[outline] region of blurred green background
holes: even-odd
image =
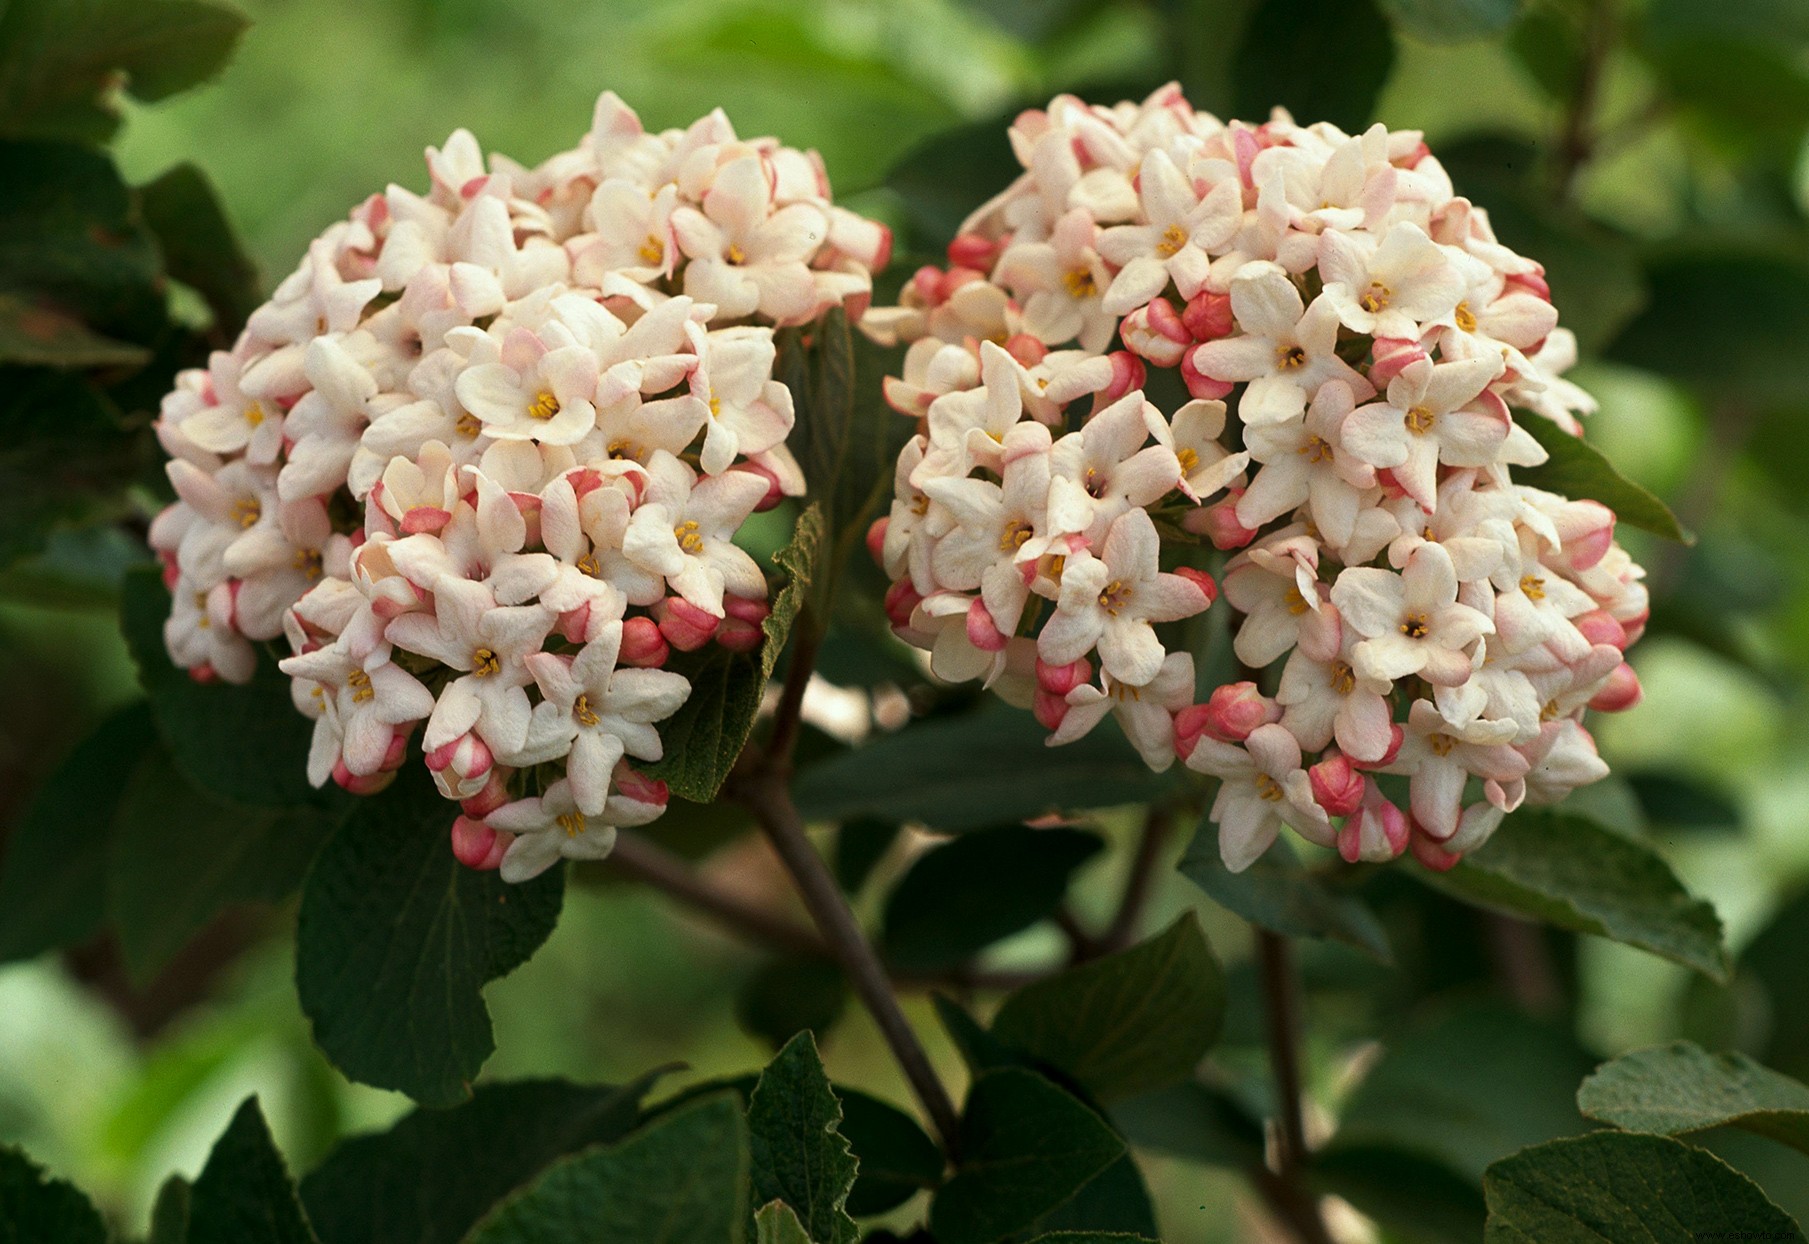
[[[1716,903],[1737,950],[1784,914],[1732,990],[1703,987],[1681,969],[1608,942],[1546,937],[1564,1000],[1555,1009],[1564,1047],[1599,1057],[1679,1034],[1749,1047],[1799,1075],[1809,1050],[1794,944],[1792,903],[1809,879],[1809,718],[1801,711],[1808,654],[1809,437],[1809,318],[1801,313],[1809,166],[1809,6],[1793,0],[1605,5],[1539,0],[1495,38],[1448,45],[1400,34],[1375,113],[1390,126],[1420,128],[1511,243],[1551,265],[1555,301],[1590,353],[1572,376],[1602,400],[1589,435],[1629,475],[1667,498],[1702,538],[1692,550],[1622,531],[1653,576],[1656,618],[1634,658],[1648,696],[1638,711],[1598,724],[1616,778],[1582,797],[1605,822],[1655,839],[1693,890]],[[1266,98],[1268,61],[1236,53],[1250,3],[962,5],[952,0],[514,4],[501,0],[240,0],[255,25],[218,83],[156,107],[132,106],[117,155],[133,183],[190,159],[210,174],[269,283],[284,274],[320,228],[387,182],[423,186],[422,148],[464,125],[489,149],[532,163],[579,139],[599,90],[616,89],[652,127],[679,125],[720,104],[743,134],[769,133],[822,152],[840,199],[899,224],[907,264],[931,251],[925,211],[887,171],[932,135],[1076,88],[1154,87],[1169,74],[1177,44],[1193,48],[1195,103],[1216,108]],[[289,912],[241,912],[216,923],[148,990],[129,989],[106,945],[0,969],[0,1140],[18,1142],[137,1227],[168,1170],[194,1171],[244,1093],[260,1092],[293,1167],[303,1171],[342,1133],[383,1124],[406,1108],[402,1097],[346,1085],[311,1048],[290,980]],[[530,964],[489,991],[499,1048],[486,1073],[622,1080],[674,1057],[700,1077],[756,1067],[767,1047],[737,1024],[735,996],[763,960],[645,892],[603,883],[573,887],[558,933]],[[136,687],[113,619],[109,574],[130,552],[113,536],[63,533],[54,553],[92,568],[88,589],[49,588],[26,567],[1,582],[0,822],[16,813],[48,767]],[[1480,923],[1404,881],[1380,896],[1403,965],[1390,974],[1330,947],[1307,954],[1317,1099],[1334,1108],[1383,1039],[1496,989]],[[1172,1244],[1263,1237],[1233,1177],[1158,1157],[1147,1168]],[[825,1043],[830,1072],[903,1103],[909,1099],[867,1019],[851,1007]],[[1245,927],[1170,874],[1153,919],[1197,906],[1222,958],[1247,959]],[[707,864],[725,882],[783,903],[783,879],[756,844],[723,848]],[[1126,854],[1117,850],[1084,873],[1077,907],[1107,914]],[[1260,1065],[1251,1007],[1238,1002],[1222,1064]],[[1045,959],[1057,940],[1043,928],[996,949],[1000,965]],[[1751,1166],[1782,1204],[1803,1212],[1800,1172]],[[1277,58],[1297,35],[1275,2],[1257,13]],[[1377,56],[1354,42],[1337,73],[1374,74]],[[926,999],[912,999],[912,1017],[939,1043]],[[959,1084],[959,1063],[941,1042],[937,1060]],[[1739,276],[1736,295],[1711,286],[1722,271]],[[988,186],[942,191],[976,203]]]

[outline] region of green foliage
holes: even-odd
[[[1776,1072],[1739,1053],[1710,1054],[1688,1041],[1628,1053],[1601,1066],[1578,1088],[1577,1107],[1589,1117],[1630,1131],[1674,1135],[1723,1126],[1737,1126],[1809,1153],[1809,1086]]]
[[[1020,1068],[1001,1068],[981,1074],[970,1089],[962,1116],[960,1138],[961,1161],[956,1175],[934,1196],[930,1228],[940,1244],[988,1244],[1029,1228],[1123,1156],[1125,1143],[1091,1109],[1036,1073]]]
[[[755,1215],[754,1238],[757,1244],[813,1244],[795,1212],[781,1201],[773,1201],[762,1207]]]
[[[1484,847],[1470,854],[1448,873],[1419,872],[1415,874],[1436,888],[1479,905],[1569,930],[1609,937],[1683,964],[1715,980],[1725,980],[1729,971],[1720,922],[1711,905],[1691,897],[1659,856],[1646,846],[1579,816],[1523,811],[1510,818]]]
[[[641,1122],[640,1101],[661,1072],[656,1071],[624,1086],[578,1085],[556,1079],[479,1085],[469,1101],[448,1110],[417,1109],[386,1132],[347,1140],[301,1183],[301,1198],[324,1244],[350,1244],[379,1240],[392,1244],[456,1244],[494,1206],[558,1159],[594,1145],[618,1142]]]
[[[184,1244],[188,1237],[191,1214],[193,1185],[180,1175],[173,1175],[167,1179],[160,1189],[152,1210],[150,1234],[146,1244]]]
[[[772,959],[760,966],[735,995],[736,1020],[747,1033],[764,1038],[774,1049],[784,1046],[794,1035],[807,1031],[821,1037],[833,1027],[846,1007],[848,992],[846,981],[837,963],[823,957],[800,955]]]
[[[844,1206],[850,1215],[865,1217],[884,1213],[903,1203],[920,1190],[934,1188],[941,1180],[945,1163],[941,1151],[912,1117],[882,1100],[846,1086],[835,1087],[844,1113],[837,1130],[847,1138],[858,1159],[858,1174]]]
[[[1526,1149],[1491,1166],[1484,1181],[1489,1213],[1485,1244],[1585,1244],[1608,1240],[1660,1244],[1691,1244],[1717,1235],[1802,1242],[1803,1233],[1756,1185],[1711,1154],[1664,1137],[1599,1132],[1592,1135],[1553,1142]]]
[[[1576,499],[1592,499],[1609,507],[1621,522],[1685,543],[1694,543],[1694,536],[1684,530],[1668,507],[1648,490],[1622,476],[1596,447],[1545,419],[1533,416],[1518,421],[1549,453],[1548,461],[1536,467],[1516,468],[1515,481]]]
[[[857,893],[896,840],[902,828],[899,823],[865,817],[838,826],[832,863],[839,884],[850,894]]]
[[[551,932],[560,911],[564,877],[558,867],[522,885],[506,885],[495,872],[477,872],[457,863],[445,840],[452,814],[421,766],[410,766],[388,792],[368,799],[328,840],[306,881],[297,928],[297,988],[318,1045],[350,1079],[400,1090],[426,1105],[453,1105],[470,1095],[470,1083],[494,1047],[490,1022],[480,994],[483,985],[522,964]]]
[[[1203,819],[1179,865],[1180,872],[1226,909],[1255,924],[1287,936],[1336,940],[1356,948],[1387,964],[1392,958],[1386,931],[1369,908],[1357,897],[1339,893],[1324,879],[1305,868],[1285,840],[1279,841],[1241,873],[1229,872],[1218,851],[1216,830],[1209,818]]]
[[[240,1106],[228,1128],[215,1144],[188,1197],[187,1244],[318,1244],[256,1099],[250,1097]]]
[[[1162,787],[1120,735],[1103,728],[1059,749],[1046,746],[1047,733],[1022,711],[991,706],[960,716],[917,723],[801,771],[793,793],[804,815],[813,820],[845,820],[863,816],[923,822],[945,832],[959,832],[1034,817],[1052,811],[1106,807],[1148,800]]]
[[[1006,133],[1007,117],[996,117],[947,130],[921,142],[891,167],[885,183],[901,200],[918,252],[927,260],[940,262],[945,245],[954,238],[963,219],[1009,183],[1017,167]]]
[[[556,1164],[526,1190],[507,1201],[470,1233],[469,1244],[541,1244],[544,1240],[573,1244],[603,1244],[631,1240],[641,1244],[740,1244],[747,1237],[749,1151],[748,1128],[733,1094],[719,1093],[694,1101],[650,1122],[617,1144],[593,1148]]]
[[[845,1208],[858,1165],[847,1140],[838,1131],[843,1111],[824,1071],[812,1037],[806,1032],[794,1037],[765,1069],[748,1099],[747,1114],[754,1202],[764,1205],[777,1199],[796,1212],[810,1239],[821,1244],[853,1244],[860,1234]]]
[[[1108,1102],[1186,1080],[1221,1030],[1225,1004],[1224,976],[1191,912],[1161,935],[1127,951],[1082,964],[1014,991],[1000,1008],[989,1035],[998,1043],[1060,1070],[1096,1097]]]
[[[799,517],[791,540],[775,554],[774,562],[786,575],[785,584],[773,598],[771,612],[762,625],[764,640],[761,652],[761,668],[763,680],[771,677],[789,636],[809,598],[813,587],[822,575],[828,526],[820,504],[812,503]]]
[[[18,1149],[0,1146],[0,1244],[38,1244],[52,1240],[60,1244],[106,1244],[108,1236],[104,1222],[87,1198],[71,1184],[49,1177]]]
[[[974,831],[935,847],[920,856],[887,897],[882,944],[888,963],[903,971],[932,971],[960,964],[982,948],[1049,917],[1059,905],[1074,873],[1105,845],[1095,833],[1069,828],[1032,829],[1018,824]]]
[[[1262,1162],[1264,1146],[1263,1125],[1237,1099],[1221,1089],[1192,1080],[1121,1100],[1111,1109],[1111,1118],[1120,1131],[1137,1146],[1156,1150],[1196,1163],[1245,1169]]]
[[[0,476],[8,485],[0,491],[0,569],[43,550],[58,526],[116,517],[121,508],[117,494],[139,470],[139,443],[127,435],[120,416],[108,397],[76,375],[52,369],[0,366],[0,417],[5,417],[8,437],[0,451]],[[0,345],[6,332],[0,327]]]
[[[257,269],[236,238],[215,190],[198,167],[182,163],[139,189],[140,206],[147,226],[156,237],[167,273],[199,292],[221,327],[243,323],[262,299]]]
[[[1364,130],[1373,116],[1376,102],[1395,60],[1395,50],[1388,26],[1373,0],[1264,0],[1250,22],[1239,54],[1232,64],[1234,115],[1257,124],[1267,119],[1272,106],[1286,107],[1301,123],[1325,119],[1352,133]]]
[[[1398,29],[1414,37],[1430,43],[1457,43],[1499,35],[1515,24],[1525,6],[1525,0],[1380,0],[1381,8]]]

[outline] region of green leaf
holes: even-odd
[[[198,291],[214,315],[216,336],[230,340],[261,301],[260,283],[256,267],[241,245],[210,182],[197,166],[186,163],[175,166],[139,189],[139,201],[146,223],[159,242],[167,274]]]
[[[1374,914],[1360,899],[1338,893],[1301,865],[1287,841],[1281,839],[1242,873],[1232,873],[1223,865],[1211,819],[1203,819],[1179,865],[1179,871],[1223,907],[1250,922],[1287,936],[1337,940],[1363,951],[1385,964],[1393,962],[1387,934]]]
[[[130,776],[155,739],[149,712],[142,700],[118,712],[94,732],[48,778],[6,840],[4,857],[0,857],[0,963],[29,958],[51,948],[81,941],[97,932],[105,918],[107,862],[117,811]]]
[[[1362,131],[1373,117],[1376,101],[1392,67],[1396,52],[1389,28],[1373,0],[1266,0],[1249,22],[1239,55],[1232,63],[1234,114],[1255,124],[1266,121],[1273,106],[1285,106],[1302,125],[1326,120],[1353,134]]]
[[[1385,1035],[1385,1054],[1350,1096],[1328,1152],[1364,1148],[1399,1150],[1442,1165],[1476,1186],[1491,1162],[1528,1145],[1580,1132],[1586,1127],[1570,1087],[1586,1074],[1592,1062],[1565,1028],[1533,1019],[1502,1005],[1486,1004],[1466,1007]]]
[[[1524,0],[1380,0],[1382,10],[1398,29],[1422,41],[1437,44],[1461,43],[1498,35],[1516,23],[1524,6]]]
[[[800,514],[790,541],[774,555],[774,561],[786,574],[786,582],[774,598],[771,611],[762,624],[764,640],[761,652],[762,681],[771,677],[792,629],[811,594],[813,585],[822,573],[824,549],[827,533],[824,513],[818,504],[813,503]]]
[[[316,860],[304,888],[297,929],[297,989],[318,1045],[344,1074],[363,1083],[400,1090],[426,1105],[453,1105],[470,1096],[470,1083],[494,1047],[491,1026],[480,992],[483,985],[524,963],[553,930],[561,905],[564,873],[556,868],[525,884],[509,886],[494,872],[476,872],[457,863],[445,837],[455,809],[439,796],[422,766],[410,765],[388,791],[368,799],[335,831]]]
[[[1735,830],[1741,827],[1744,819],[1739,805],[1728,795],[1711,783],[1671,771],[1647,770],[1627,774],[1627,784],[1645,817],[1655,824],[1695,828]]]
[[[111,136],[121,120],[112,98],[122,79],[127,93],[144,102],[156,101],[196,85],[217,73],[229,57],[248,22],[232,10],[195,0],[12,0],[0,10],[0,134],[46,136],[101,142]]]
[[[274,1143],[255,1097],[246,1099],[218,1141],[190,1192],[188,1244],[318,1244],[281,1156]]]
[[[1014,38],[1029,43],[1043,43],[1082,24],[1087,19],[1109,7],[1101,0],[977,0],[973,6]]]
[[[1008,138],[1009,115],[948,129],[929,138],[905,154],[887,173],[885,184],[902,199],[914,239],[937,262],[965,218],[998,191],[1002,191],[1020,170]]]
[[[150,1230],[147,1244],[186,1244],[189,1237],[192,1195],[193,1189],[188,1180],[179,1175],[172,1175],[161,1186],[152,1210]]]
[[[140,472],[146,442],[125,432],[112,403],[80,375],[41,368],[0,366],[0,420],[8,433],[0,448],[0,530],[0,570],[44,550],[59,527],[118,516],[125,508],[120,494]]]
[[[1029,1244],[1155,1244],[1155,1242],[1139,1235],[1117,1232],[1075,1231],[1060,1231],[1036,1236]]]
[[[859,1232],[844,1208],[856,1176],[857,1162],[847,1141],[838,1130],[843,1110],[824,1072],[813,1038],[806,1032],[794,1037],[765,1069],[750,1096],[747,1110],[754,1200],[763,1204],[777,1198],[796,1210],[812,1239],[820,1244],[852,1244]]]
[[[1694,1244],[1705,1239],[1732,1238],[1804,1241],[1803,1233],[1755,1184],[1711,1154],[1665,1137],[1602,1132],[1528,1148],[1491,1166],[1484,1181],[1489,1214],[1484,1244],[1636,1244]]]
[[[748,1133],[739,1104],[732,1093],[719,1093],[690,1103],[652,1121],[617,1144],[592,1149],[556,1164],[529,1188],[503,1204],[470,1234],[470,1244],[613,1244],[743,1244],[747,1227]]]
[[[1315,1155],[1307,1178],[1314,1191],[1340,1196],[1386,1229],[1385,1239],[1399,1239],[1407,1244],[1475,1244],[1482,1232],[1486,1214],[1482,1193],[1474,1180],[1458,1176],[1447,1165],[1396,1149],[1366,1147],[1323,1151]]]
[[[1263,1161],[1264,1126],[1227,1092],[1208,1085],[1190,1081],[1121,1100],[1111,1108],[1111,1118],[1119,1130],[1138,1147],[1152,1149],[1201,1164],[1245,1168]]]
[[[618,1141],[641,1122],[640,1100],[663,1071],[654,1071],[624,1086],[580,1085],[558,1079],[481,1084],[468,1102],[448,1110],[415,1110],[385,1133],[354,1137],[342,1144],[301,1183],[301,1198],[324,1244],[355,1244],[379,1240],[389,1244],[456,1244],[491,1208],[558,1159],[593,1145]]]
[[[0,362],[58,368],[137,367],[148,361],[151,353],[143,347],[118,341],[90,330],[78,318],[55,308],[11,294],[0,293]]]
[[[859,818],[841,825],[836,832],[833,863],[835,875],[843,890],[852,895],[861,890],[874,869],[896,841],[902,829],[898,823],[876,818]]]
[[[140,985],[151,981],[185,943],[223,909],[237,903],[277,903],[296,891],[314,857],[334,827],[335,819],[315,809],[276,810],[228,804],[194,788],[171,764],[167,753],[159,746],[149,751],[120,795],[107,878],[107,898],[129,976]]]
[[[1021,1066],[1027,1064],[1027,1057],[1008,1048],[994,1037],[959,1003],[941,993],[934,993],[931,998],[939,1019],[971,1073],[976,1075],[986,1070],[1004,1066]]]
[[[1802,948],[1809,943],[1809,890],[1790,897],[1740,952],[1734,989],[1716,991],[1704,981],[1693,982],[1699,1003],[1687,1008],[1685,1018],[1700,1018],[1713,1000],[1731,1008],[1743,1001],[1759,1003],[1766,1020],[1764,1038],[1751,1049],[1765,1064],[1800,1079],[1809,1077],[1809,991],[1801,988]],[[1713,1044],[1731,1044],[1737,1034],[1731,1029],[1708,1037]],[[1720,999],[1701,999],[1702,994],[1720,995]]]
[[[1033,818],[1052,811],[1110,807],[1149,800],[1161,792],[1165,780],[1154,777],[1120,734],[1101,729],[1059,749],[1046,746],[1047,733],[1027,714],[1007,707],[989,708],[960,716],[915,723],[801,771],[793,792],[806,819],[843,821],[863,816],[922,822],[949,833]]]
[[[919,1191],[936,1187],[943,1175],[944,1159],[941,1151],[911,1116],[886,1102],[846,1086],[837,1086],[836,1091],[844,1112],[838,1130],[845,1136],[858,1160],[857,1177],[844,1206],[849,1214],[861,1218],[882,1214],[898,1206]]]
[[[1517,813],[1484,845],[1444,875],[1418,869],[1414,875],[1435,888],[1474,904],[1573,931],[1599,935],[1637,947],[1692,968],[1717,981],[1726,981],[1729,968],[1720,922],[1712,906],[1689,895],[1664,861],[1646,846],[1581,817],[1539,811]]]
[[[1001,1068],[978,1076],[968,1094],[960,1129],[961,1165],[956,1175],[936,1195],[931,1205],[930,1229],[941,1244],[988,1244],[1025,1229],[1075,1195],[1082,1187],[1124,1156],[1124,1142],[1090,1108],[1038,1074],[1021,1068]]]
[[[754,1219],[756,1244],[813,1244],[795,1212],[781,1201],[772,1201],[757,1212]]]
[[[1105,1231],[1127,1233],[1134,1237],[1154,1236],[1158,1230],[1153,1205],[1135,1158],[1129,1151],[1080,1188],[1076,1195],[1037,1220],[1030,1230],[1039,1233],[1066,1231]]]
[[[1688,544],[1694,542],[1694,536],[1683,529],[1667,505],[1646,489],[1622,476],[1601,452],[1581,437],[1572,436],[1553,422],[1534,415],[1518,421],[1547,451],[1550,458],[1538,467],[1514,467],[1515,482],[1578,499],[1593,499],[1615,511],[1617,518],[1635,527]]]
[[[831,960],[813,956],[795,956],[772,959],[758,968],[737,993],[735,1002],[736,1020],[750,1034],[764,1038],[776,1050],[800,1033],[807,1032],[824,1037],[844,1012],[848,994],[847,983],[839,966]]]
[[[1074,873],[1101,850],[1104,841],[1091,832],[1070,828],[1033,829],[1020,824],[975,831],[937,846],[919,856],[888,896],[884,914],[883,953],[890,964],[904,971],[927,972],[959,964],[983,948],[1046,918],[1060,905]]]
[[[990,1031],[997,1042],[1058,1068],[1101,1100],[1109,1102],[1187,1080],[1220,1031],[1224,1018],[1225,986],[1222,972],[1192,913],[1186,914],[1161,935],[1131,949],[1085,963],[1019,989],[1004,1000]]]
[[[106,1244],[109,1234],[98,1212],[81,1192],[65,1181],[50,1178],[18,1148],[0,1146],[0,1244]]]
[[[1737,1126],[1809,1153],[1809,1086],[1770,1069],[1739,1053],[1710,1054],[1691,1042],[1681,1041],[1624,1055],[1602,1065],[1578,1088],[1577,1105],[1586,1116],[1630,1131],[1675,1135],[1727,1125]]]
[[[178,769],[198,787],[227,800],[250,805],[288,807],[311,805],[343,809],[350,802],[336,789],[317,791],[308,784],[305,768],[313,724],[293,707],[289,681],[269,659],[260,661],[254,681],[244,686],[197,683],[170,663],[161,633],[170,611],[170,597],[153,565],[127,573],[121,599],[122,629],[150,701],[158,729]]]

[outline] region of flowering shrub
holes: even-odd
[[[964,222],[943,267],[919,269],[896,307],[874,309],[864,323],[878,337],[911,343],[887,399],[919,429],[898,459],[895,502],[870,539],[893,585],[886,604],[895,628],[947,680],[981,679],[1069,744],[1113,713],[1154,771],[1180,760],[1220,781],[1212,812],[1225,865],[1241,871],[1266,850],[1283,824],[1354,862],[1413,854],[1446,870],[1524,802],[1550,803],[1607,772],[1582,721],[1586,710],[1620,711],[1639,701],[1639,682],[1621,656],[1648,618],[1642,572],[1615,541],[1612,510],[1514,481],[1514,471],[1548,460],[1524,421],[1544,420],[1576,436],[1593,400],[1561,376],[1577,354],[1538,265],[1498,241],[1485,209],[1460,196],[1417,132],[1299,125],[1280,109],[1267,123],[1224,122],[1194,109],[1172,84],[1139,103],[1099,108],[1067,96],[1018,117],[1009,134],[1023,174]],[[1197,695],[1195,662],[1184,641],[1165,646],[1156,627],[1206,612],[1223,584],[1243,676]],[[1233,554],[1217,580],[1198,564],[1204,545]],[[1376,776],[1405,778],[1405,812]]]
[[[232,346],[179,378],[156,426],[178,497],[151,528],[174,604],[164,635],[172,658],[199,680],[249,681],[259,642],[286,638],[296,707],[316,721],[308,777],[369,794],[392,780],[416,728],[440,793],[460,804],[451,839],[460,861],[519,882],[561,859],[607,855],[619,826],[647,824],[665,809],[667,788],[632,767],[663,755],[655,725],[685,702],[691,685],[667,660],[713,643],[741,652],[759,646],[768,606],[764,574],[733,538],[749,516],[805,489],[786,440],[795,420],[792,393],[774,378],[774,326],[810,323],[838,305],[859,314],[891,243],[886,229],[834,205],[820,160],[769,139],[741,140],[719,111],[685,129],[650,135],[625,103],[605,92],[585,141],[531,169],[483,153],[465,130],[426,156],[432,184],[425,197],[393,185],[324,233]]]

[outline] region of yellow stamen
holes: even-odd
[[[1183,476],[1190,474],[1199,466],[1199,454],[1191,448],[1182,448],[1176,454]]]
[[[1541,708],[1540,718],[1542,722],[1548,722],[1556,719],[1560,714],[1558,703],[1555,699],[1545,703]]]
[[[320,579],[322,572],[322,555],[318,550],[298,549],[293,556],[292,563],[295,569],[299,570],[311,581]]]
[[[909,501],[908,508],[912,514],[920,517],[926,514],[930,503],[928,495],[919,493]]]
[[[599,715],[590,707],[587,695],[581,694],[574,700],[573,713],[580,724],[586,726],[596,726],[600,720]]]
[[[1428,736],[1427,742],[1429,747],[1434,754],[1440,757],[1447,756],[1456,746],[1457,740],[1448,734],[1436,733]]]
[[[1289,371],[1298,369],[1305,365],[1307,358],[1305,350],[1300,345],[1284,345],[1277,348],[1276,369],[1282,371]]]
[[[1468,332],[1475,332],[1477,325],[1476,317],[1466,302],[1460,302],[1454,310],[1454,322],[1461,331]]]
[[[1189,237],[1179,224],[1171,224],[1163,233],[1156,249],[1157,254],[1164,258],[1172,257],[1186,245]]]
[[[1522,577],[1519,585],[1521,590],[1530,600],[1538,601],[1545,599],[1544,585],[1545,579],[1529,574]]]
[[[1033,533],[1032,525],[1020,519],[1014,519],[1005,525],[999,543],[999,549],[1003,552],[1014,552],[1021,548],[1031,537]]]
[[[1121,580],[1115,579],[1108,583],[1097,599],[1099,604],[1110,616],[1117,616],[1128,603],[1131,593],[1130,586]]]
[[[577,560],[576,567],[581,573],[594,578],[601,577],[600,565],[594,554],[587,554]]]
[[[1310,606],[1297,585],[1290,585],[1283,597],[1284,602],[1290,614],[1294,616],[1301,616],[1308,610]]]
[[[729,263],[739,265],[745,263],[747,256],[741,245],[732,243],[726,248],[725,257]]]
[[[1384,284],[1378,281],[1372,281],[1368,289],[1359,299],[1359,304],[1364,311],[1373,314],[1378,313],[1391,305],[1392,291]]]
[[[618,439],[610,442],[606,448],[607,456],[614,460],[639,459],[639,446],[625,439]]]
[[[1317,463],[1325,461],[1332,457],[1333,449],[1330,443],[1324,438],[1317,435],[1310,435],[1300,449],[1300,453],[1307,456],[1310,463]]]
[[[1338,661],[1331,664],[1329,684],[1338,695],[1348,695],[1354,690],[1356,681],[1353,669],[1348,663]]]
[[[1063,275],[1063,284],[1071,298],[1078,300],[1090,298],[1097,294],[1097,286],[1090,270],[1083,267],[1070,270]]]
[[[248,405],[243,414],[244,421],[251,427],[255,428],[261,425],[267,417],[258,402],[254,401]]]
[[[1255,786],[1261,799],[1271,802],[1279,802],[1285,798],[1285,793],[1277,782],[1269,774],[1258,772],[1255,777]]]
[[[1411,639],[1424,639],[1429,633],[1429,619],[1425,613],[1417,611],[1406,615],[1399,629],[1402,634]]]
[[[702,554],[704,547],[704,541],[700,533],[699,524],[694,520],[687,520],[674,528],[674,534],[682,550],[691,555]]]
[[[1405,427],[1415,435],[1422,435],[1430,431],[1436,421],[1436,414],[1428,407],[1421,405],[1410,408],[1405,415]]]
[[[242,498],[235,502],[232,508],[232,513],[242,528],[248,529],[254,526],[261,517],[261,503],[255,498]]]
[[[352,699],[356,702],[367,702],[374,698],[374,692],[369,674],[360,669],[352,671],[347,677],[347,685],[353,689]]]
[[[194,606],[201,613],[197,624],[200,629],[208,629],[211,625],[211,620],[208,613],[207,598],[207,593],[197,591],[194,595]]]
[[[547,420],[560,413],[561,405],[557,398],[550,390],[542,389],[536,394],[527,411],[530,417],[541,420]]]
[[[584,832],[586,825],[586,819],[582,813],[574,811],[570,813],[562,814],[555,818],[555,822],[566,834],[570,838],[574,839]]]
[[[648,265],[658,265],[664,260],[665,248],[663,241],[655,235],[649,234],[640,247],[638,253],[641,259]]]
[[[476,416],[469,413],[464,413],[455,422],[455,430],[458,435],[467,439],[472,439],[478,436],[482,429],[482,423]]]
[[[500,669],[500,661],[494,651],[486,647],[477,647],[472,654],[473,674],[478,677],[486,677],[496,674]]]
[[[708,399],[708,408],[711,418],[715,418],[719,415],[720,409],[720,402],[718,398],[713,395]]]

